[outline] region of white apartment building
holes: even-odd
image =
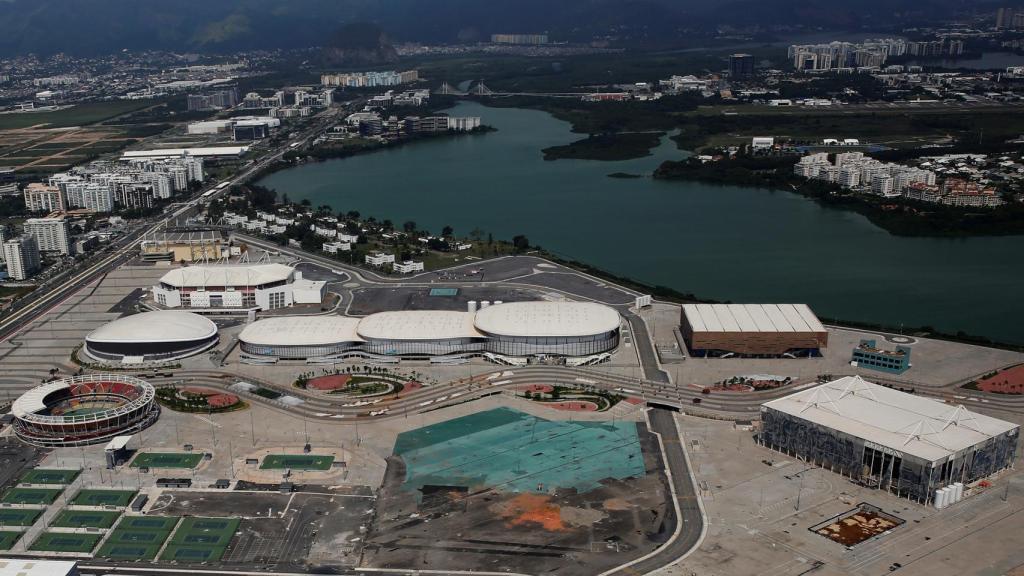
[[[391,254],[376,252],[365,255],[365,263],[372,266],[383,266],[388,264],[395,265],[395,258],[394,254]]]
[[[24,233],[34,238],[39,251],[44,252],[53,252],[65,255],[71,254],[70,233],[68,221],[61,217],[52,218],[34,218],[24,221]]]
[[[448,117],[448,130],[464,131],[468,131],[476,129],[480,127],[481,123],[480,117]]]
[[[351,243],[345,242],[339,242],[331,242],[323,243],[322,248],[324,252],[331,254],[336,254],[339,252],[346,252],[351,250]]]
[[[26,209],[31,212],[50,212],[63,211],[65,208],[64,197],[59,187],[39,183],[29,183],[24,190],[24,198]]]
[[[876,174],[871,180],[871,189],[874,194],[882,196],[889,196],[893,195],[894,187],[894,182],[892,177],[884,174]]]
[[[424,262],[407,261],[399,263],[397,262],[393,264],[393,271],[397,273],[406,274],[424,271]]]
[[[40,267],[40,255],[35,239],[29,235],[24,235],[3,242],[3,250],[4,258],[7,263],[9,277],[14,280],[25,280],[32,276]]]

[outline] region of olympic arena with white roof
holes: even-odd
[[[34,445],[47,447],[76,446],[106,441],[113,437],[138,431],[153,423],[159,415],[159,408],[155,401],[155,387],[140,379],[123,374],[86,374],[46,383],[27,392],[12,403],[11,412],[14,419],[14,431],[21,440]]]
[[[323,299],[326,282],[303,279],[301,272],[287,265],[270,263],[264,264],[196,265],[178,268],[167,272],[153,288],[154,301],[160,306],[168,308],[188,308],[207,311],[250,309],[268,310],[288,307],[294,304],[319,304]]]
[[[692,356],[710,357],[736,356],[749,357],[818,356],[828,343],[828,334],[825,328],[806,304],[683,304],[681,316],[681,332]]]
[[[761,404],[761,444],[850,477],[863,483],[926,504],[933,500],[936,490],[955,483],[972,484],[1013,465],[1019,437],[1019,425],[967,410],[963,405],[954,406],[864,381],[858,376],[849,376]]]
[[[194,355],[215,346],[219,341],[217,326],[207,318],[190,312],[168,310],[147,312],[121,318],[98,328],[86,336],[84,350],[87,355],[97,360],[127,363],[153,362],[174,360]]]
[[[274,359],[299,359],[322,358],[357,351],[378,355],[423,357],[485,352],[513,356],[529,356],[544,355],[578,357],[599,354],[613,349],[618,345],[621,320],[617,311],[601,304],[578,302],[513,302],[489,306],[475,312],[443,311],[392,311],[373,314],[360,319],[332,316],[303,317],[287,316],[259,320],[246,327],[239,336],[241,350],[246,355]]]

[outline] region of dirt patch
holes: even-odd
[[[978,380],[977,387],[980,391],[1008,394],[1024,394],[1024,364],[1022,364],[1000,371],[993,375]]]
[[[564,531],[569,528],[563,523],[559,505],[553,504],[550,496],[527,493],[516,495],[512,500],[498,504],[492,507],[493,511],[506,519],[508,526],[538,525],[548,531]]]
[[[323,376],[311,379],[307,383],[307,389],[322,391],[332,391],[344,388],[353,377],[348,374],[337,374],[333,375]]]
[[[845,546],[854,546],[891,530],[904,523],[903,520],[886,513],[871,505],[861,504],[858,508],[838,516],[812,527],[811,531]]]
[[[611,498],[604,501],[603,504],[604,509],[610,511],[622,511],[629,510],[631,506],[628,501],[622,498]]]
[[[535,393],[548,394],[554,391],[554,387],[550,385],[542,384],[532,384],[528,385],[522,386],[516,388],[517,391]]]

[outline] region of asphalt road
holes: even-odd
[[[703,528],[703,513],[698,504],[696,491],[672,411],[655,408],[649,411],[650,430],[660,434],[666,465],[670,473],[680,511],[679,530],[673,539],[649,556],[635,563],[602,574],[602,576],[610,576],[620,574],[648,574],[676,561],[699,544]]]

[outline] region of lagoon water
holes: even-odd
[[[478,115],[498,132],[422,142],[349,158],[307,164],[268,175],[261,183],[296,200],[308,198],[314,206],[323,204],[401,223],[409,219],[434,233],[451,224],[459,235],[478,228],[504,239],[524,233],[534,245],[646,283],[665,285],[706,298],[744,302],[807,302],[824,319],[837,318],[884,323],[892,327],[929,325],[948,331],[961,331],[1024,344],[1024,236],[955,239],[895,237],[852,212],[823,207],[796,194],[754,188],[606,177],[613,171],[648,175],[663,161],[682,157],[668,138],[649,157],[619,162],[572,160],[544,161],[541,149],[578,139],[568,124],[537,110],[491,108],[465,101],[449,111],[454,116]]]

